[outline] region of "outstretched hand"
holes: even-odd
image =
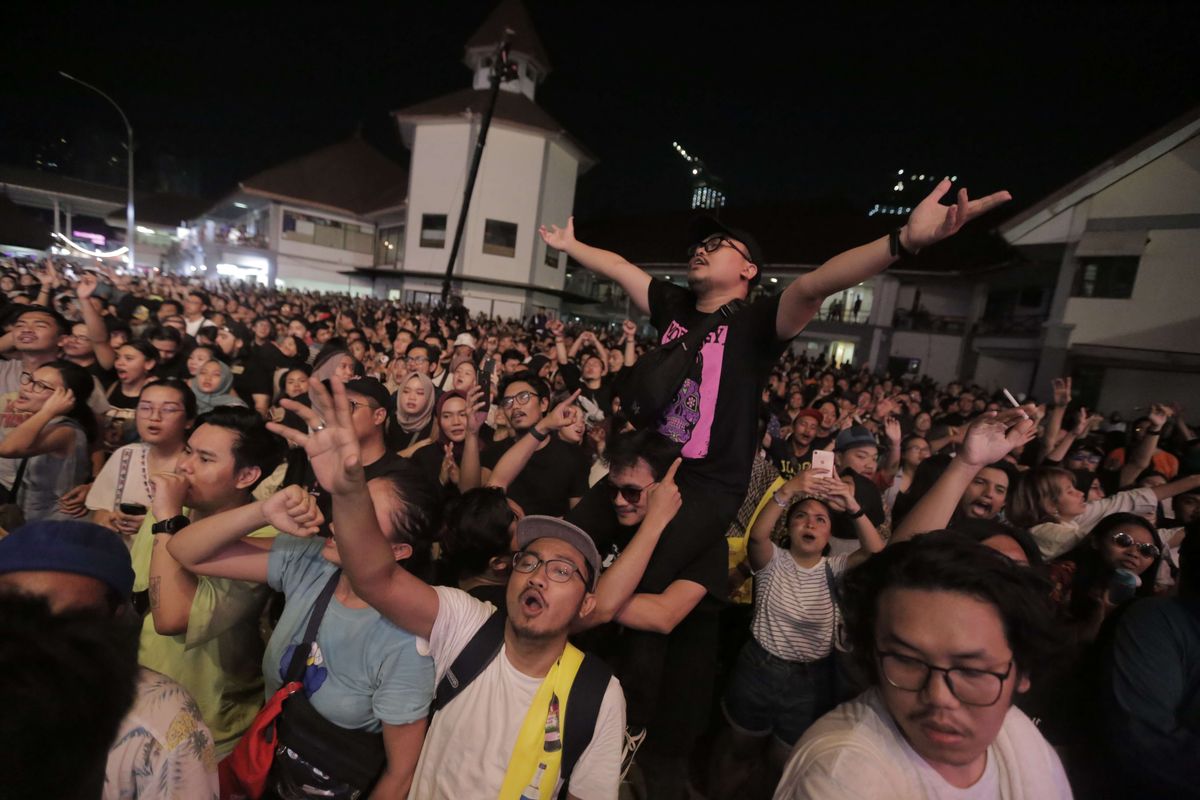
[[[576,242],[573,223],[573,215],[568,220],[565,228],[560,228],[552,223],[548,229],[545,225],[539,226],[538,232],[545,243],[559,250],[565,250],[572,244]]]
[[[569,426],[576,421],[577,415],[582,412],[575,404],[582,390],[577,389],[569,396],[553,408],[540,422],[543,428],[549,431],[556,431]]]
[[[300,485],[290,485],[270,496],[264,503],[262,509],[268,523],[281,532],[299,537],[308,537],[317,534],[324,521],[324,517],[317,504],[316,497],[308,493]]]
[[[960,188],[952,205],[943,205],[940,201],[949,191],[952,185],[950,179],[943,179],[928,196],[914,208],[902,233],[902,244],[909,250],[914,252],[951,236],[970,220],[1012,199],[1008,191],[1000,191],[976,200],[968,200],[966,188]]]
[[[1016,448],[1031,441],[1036,433],[1036,424],[1020,409],[1009,409],[1001,412],[988,412],[973,420],[967,428],[958,457],[971,466],[982,467],[1001,460]]]
[[[294,445],[304,448],[317,479],[321,486],[333,494],[348,493],[362,488],[365,484],[360,448],[351,419],[351,410],[342,381],[336,377],[330,379],[333,390],[332,396],[319,379],[314,376],[309,382],[309,392],[312,408],[289,399],[281,399],[281,405],[299,416],[309,427],[308,434],[272,421],[267,423],[268,429],[282,436]]]

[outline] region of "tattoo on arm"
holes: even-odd
[[[159,609],[161,600],[161,577],[151,577],[149,580],[149,600],[151,609]]]

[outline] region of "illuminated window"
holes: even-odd
[[[552,268],[558,269],[560,265],[560,255],[562,251],[547,245],[545,256],[545,265]]]

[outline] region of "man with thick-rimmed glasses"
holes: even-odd
[[[1057,755],[1029,718],[1012,704],[1016,696],[1028,690],[1055,649],[1058,639],[1046,584],[1036,573],[973,541],[951,532],[938,532],[889,547],[846,575],[841,595],[857,662],[871,679],[872,688],[823,717],[806,732],[793,751],[775,798],[855,798],[872,797],[1071,798],[1071,789]]]

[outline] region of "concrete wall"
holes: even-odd
[[[542,192],[540,218],[536,220],[537,224],[551,224],[564,225],[572,213],[578,167],[578,162],[557,143],[547,142],[546,158]],[[533,238],[534,248],[534,260],[530,283],[543,288],[562,289],[565,283],[566,255],[559,254],[557,268],[547,266],[545,260],[546,246],[537,233],[535,224],[527,234]],[[558,307],[556,299],[554,307]]]
[[[1092,219],[1100,218],[1190,214],[1200,213],[1200,137],[1194,137],[1168,153],[1149,163],[1092,197],[1090,215]]]
[[[973,381],[993,392],[1005,387],[1015,395],[1033,393],[1032,384],[1037,361],[1002,358],[986,355],[980,355],[977,362]]]
[[[281,253],[278,257],[278,270],[277,277],[284,285],[285,289],[294,289],[318,291],[350,292],[354,294],[372,294],[370,278],[358,278],[338,274],[337,268],[323,261],[315,261]]]
[[[451,124],[424,124],[416,127],[410,166],[410,188],[404,259],[404,270],[422,272],[445,272],[457,216],[460,209],[473,143],[470,126],[464,122]],[[443,248],[420,247],[422,214],[444,214],[448,216],[446,238]]]
[[[1090,298],[1073,297],[1068,300],[1064,322],[1075,326],[1071,336],[1071,345],[1090,344],[1191,353],[1200,353],[1200,308],[1197,304],[1199,280],[1200,229],[1152,230],[1139,265],[1132,297],[1124,299]]]
[[[1149,402],[1178,402],[1184,406],[1186,417],[1191,420],[1197,419],[1196,406],[1200,391],[1200,374],[1128,369],[1109,368],[1105,372],[1101,388],[1098,410],[1106,414],[1114,410],[1122,412],[1128,418],[1145,414]]]
[[[959,378],[960,362],[961,337],[957,336],[904,331],[895,331],[892,338],[890,353],[890,357],[917,358],[921,360],[920,374],[929,376],[934,380],[943,384]]]
[[[909,284],[900,286],[895,302],[895,308],[908,311],[912,309],[915,292],[919,289],[921,293],[920,306],[930,314],[936,316],[968,316],[972,306],[974,284],[965,282],[961,284],[940,283],[929,285],[917,285]],[[883,322],[890,324],[890,319]]]

